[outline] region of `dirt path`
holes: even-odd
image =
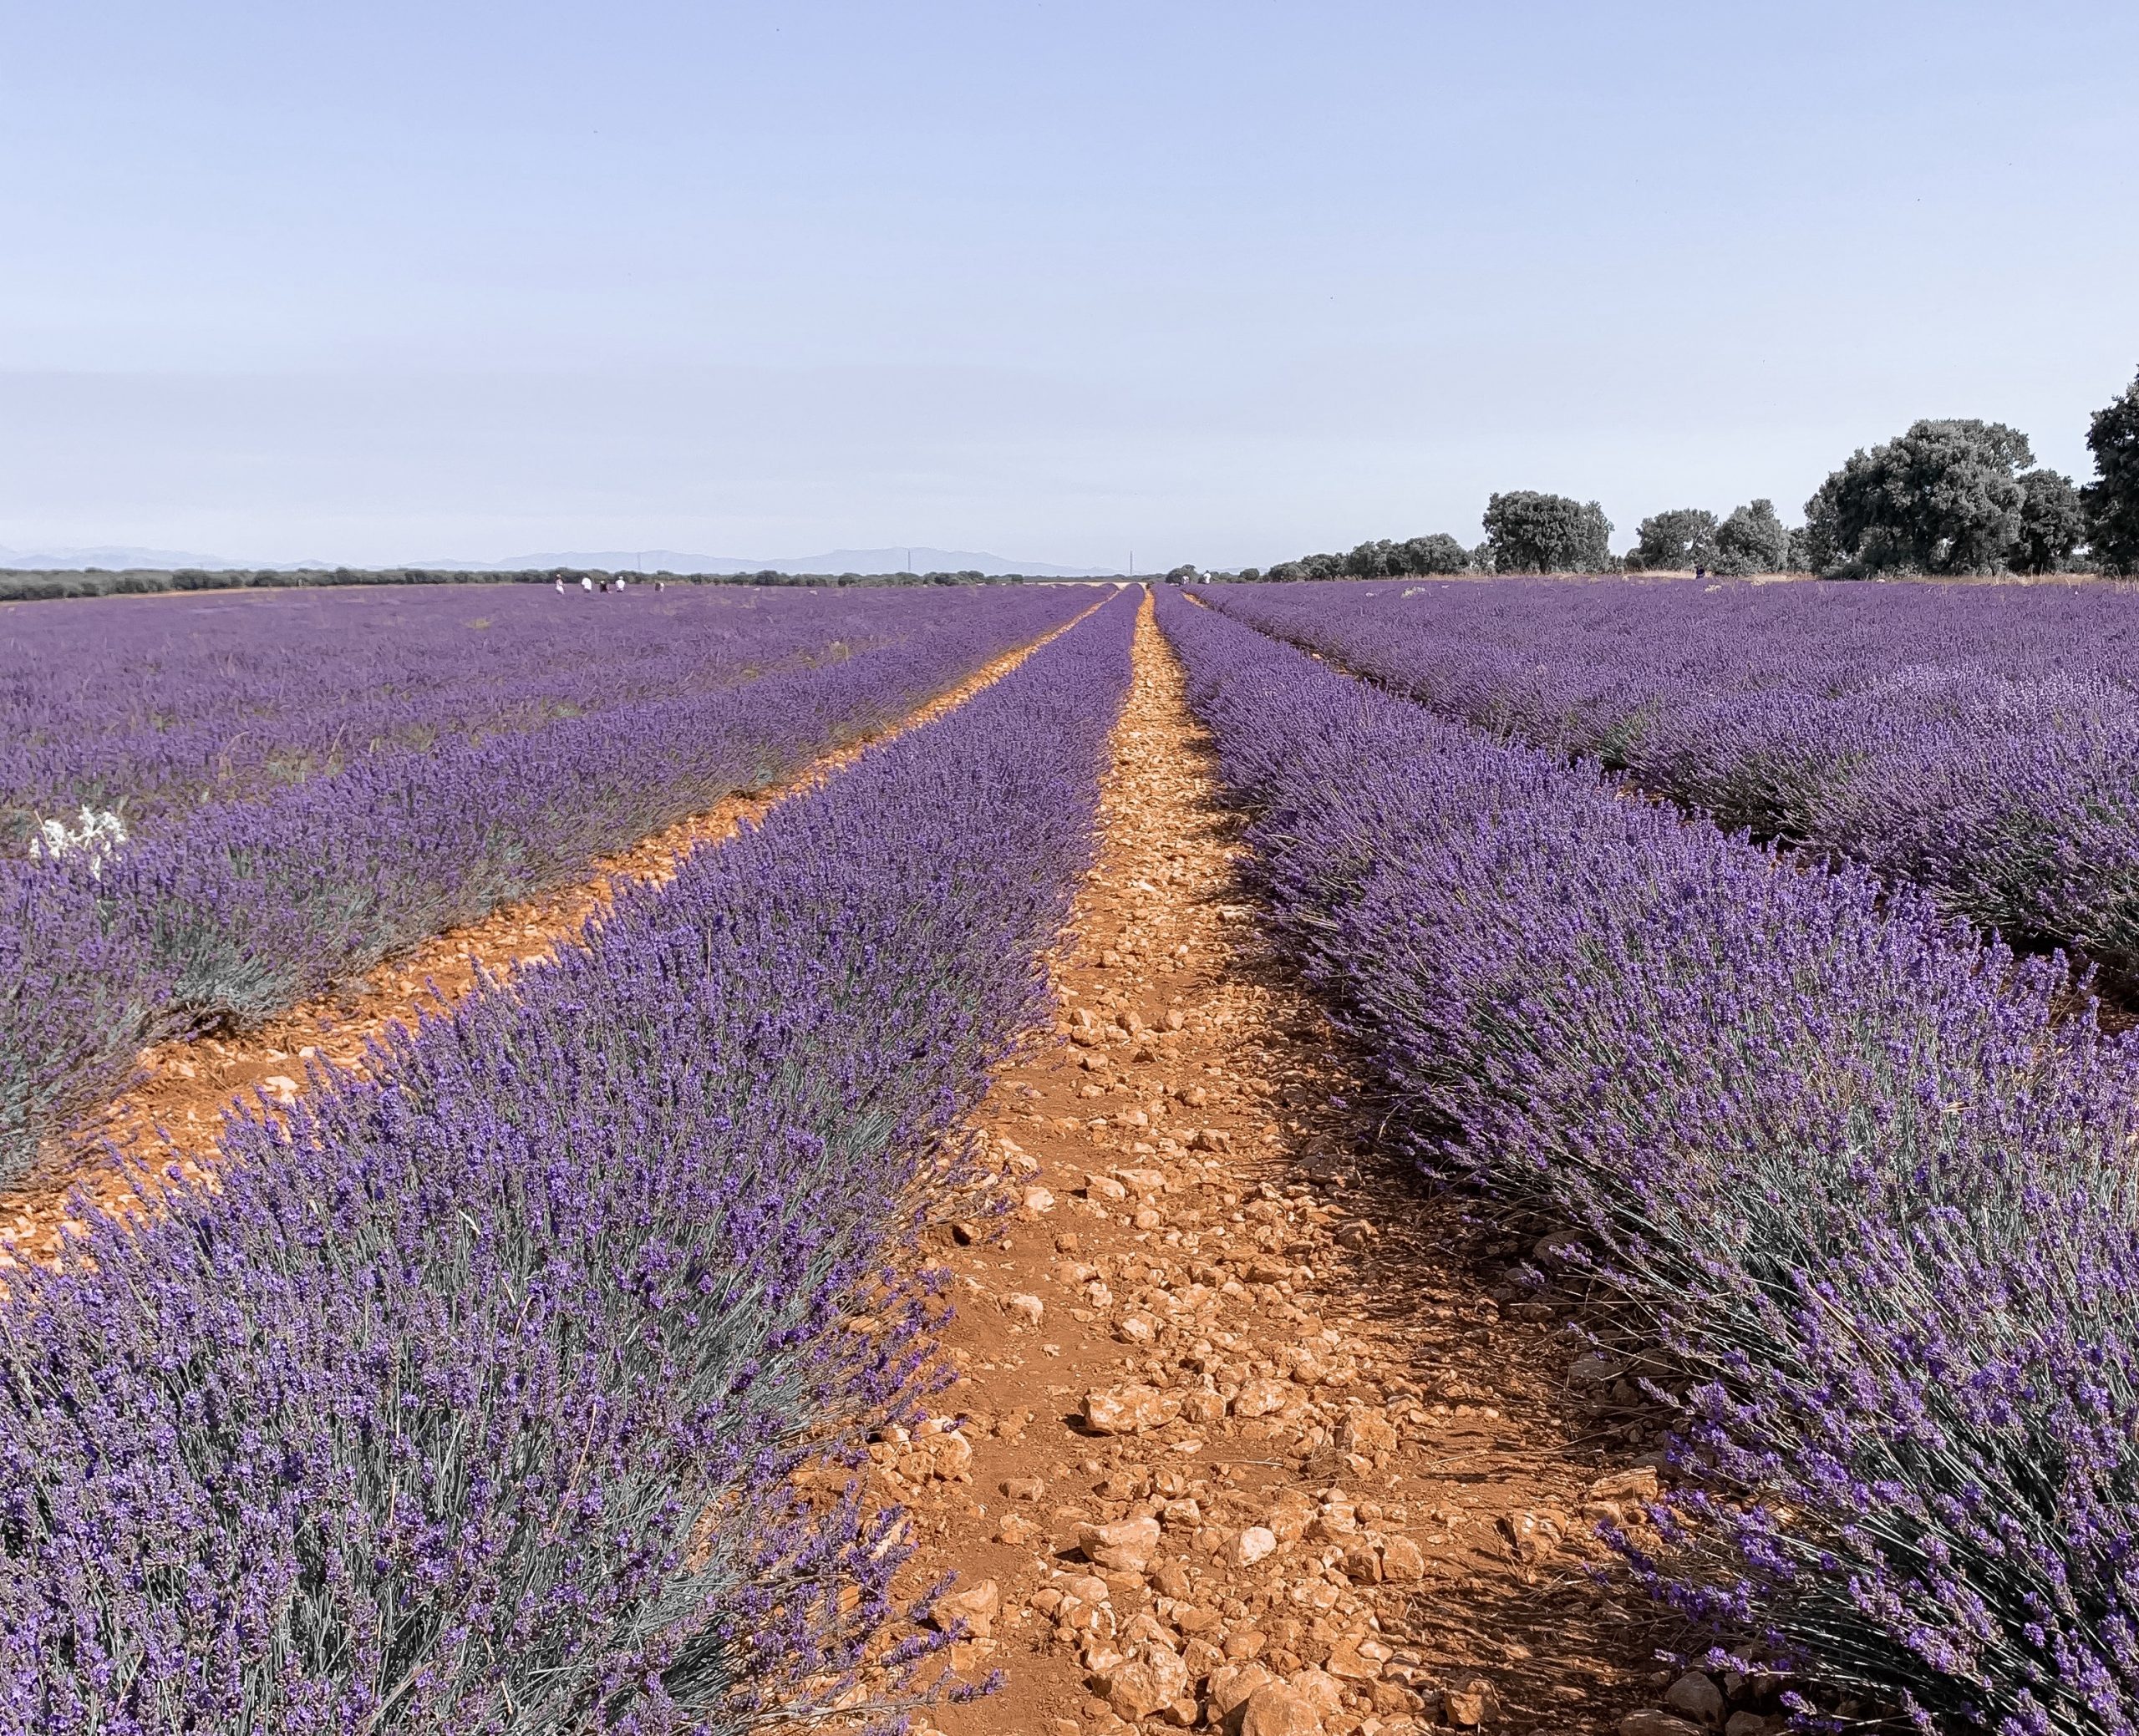
[[[394,1027],[450,1008],[471,991],[481,973],[503,978],[551,957],[629,885],[664,883],[692,850],[723,841],[787,798],[824,781],[871,746],[924,724],[968,700],[1092,612],[1089,609],[1070,622],[998,658],[888,728],[859,735],[785,781],[729,799],[594,864],[584,879],[497,908],[480,921],[445,931],[337,992],[294,1008],[240,1036],[165,1043],[142,1053],[141,1077],[69,1152],[0,1195],[0,1270],[22,1257],[51,1259],[75,1222],[66,1211],[75,1189],[109,1209],[130,1209],[135,1199],[127,1171],[99,1142],[104,1140],[135,1159],[176,1160],[182,1172],[197,1176],[212,1161],[225,1112],[241,1105],[288,1106],[309,1088],[312,1075],[361,1071],[368,1045]]]
[[[958,1576],[946,1612],[967,1616],[976,1637],[953,1648],[958,1668],[1005,1673],[1001,1693],[927,1715],[950,1736],[1082,1733],[1219,1722],[1253,1736],[1316,1729],[1392,1736],[1423,1723],[1604,1729],[1660,1688],[1643,1620],[1588,1574],[1597,1519],[1619,1516],[1655,1475],[1630,1463],[1640,1429],[1568,1393],[1572,1347],[1547,1301],[1504,1319],[1479,1275],[1494,1234],[1375,1164],[1348,1109],[1344,1059],[1311,1004],[1256,945],[1256,913],[1233,881],[1233,822],[1218,808],[1207,742],[1184,707],[1181,673],[1146,609],[1104,805],[1105,846],[1057,972],[1065,1038],[1003,1074],[982,1116],[988,1158],[1021,1204],[999,1224],[935,1231],[957,1308],[947,1343],[962,1378],[937,1402],[942,1416],[872,1449],[883,1492],[911,1508],[922,1546],[911,1584]]]

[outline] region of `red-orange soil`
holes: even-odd
[[[1060,1029],[1002,1075],[982,1116],[988,1160],[1018,1207],[997,1225],[932,1232],[957,1306],[947,1348],[961,1378],[933,1404],[944,1419],[875,1449],[882,1494],[911,1506],[921,1543],[912,1589],[955,1573],[953,1608],[975,1619],[952,1661],[967,1676],[1003,1669],[1000,1693],[925,1714],[950,1736],[1011,1732],[1058,1736],[1198,1723],[1390,1735],[1432,1723],[1600,1730],[1659,1694],[1646,1614],[1592,1576],[1597,1520],[1625,1515],[1654,1481],[1610,1420],[1567,1390],[1572,1349],[1551,1318],[1509,1318],[1485,1292],[1462,1204],[1430,1201],[1357,1125],[1344,1048],[1282,966],[1257,942],[1257,910],[1235,876],[1235,824],[1218,803],[1208,741],[1185,708],[1181,673],[1146,612],[1105,797],[1103,851],[1057,967]],[[1242,1696],[1271,1687],[1252,1718]]]

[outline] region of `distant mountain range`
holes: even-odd
[[[114,546],[99,547],[23,550],[0,546],[0,568],[19,571],[76,571],[93,569],[112,571],[170,571],[182,568],[260,570],[266,566],[274,570],[330,569],[335,563],[318,561],[274,563],[253,563],[170,550]]]
[[[558,567],[724,575],[770,570],[790,574],[824,575],[973,571],[990,576],[1016,573],[1035,577],[1084,578],[1115,576],[1113,569],[1012,561],[992,554],[919,547],[849,549],[805,556],[754,559],[709,556],[669,550],[580,551],[522,555],[489,562],[443,559],[379,564],[456,571],[521,571]],[[318,560],[283,562],[252,562],[185,551],[125,546],[23,550],[0,547],[0,568],[28,571],[128,570],[291,571],[330,568],[339,563]]]

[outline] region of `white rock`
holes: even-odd
[[[1159,1546],[1161,1527],[1157,1519],[1145,1517],[1125,1520],[1102,1525],[1086,1525],[1079,1527],[1078,1540],[1088,1557],[1099,1566],[1118,1571],[1141,1572]]]
[[[931,1619],[936,1627],[947,1631],[960,1620],[965,1622],[970,1637],[988,1638],[1000,1607],[999,1587],[991,1578],[963,1590],[947,1594],[937,1601]]]
[[[1252,1419],[1275,1414],[1284,1409],[1293,1398],[1287,1383],[1265,1377],[1256,1377],[1244,1382],[1232,1402],[1232,1412],[1237,1418]]]
[[[1241,1713],[1240,1736],[1318,1736],[1323,1722],[1312,1705],[1284,1683],[1271,1683],[1257,1689],[1247,1702]]]
[[[1118,1718],[1131,1722],[1146,1718],[1170,1705],[1186,1693],[1190,1684],[1187,1670],[1177,1656],[1154,1646],[1145,1659],[1117,1666],[1107,1681],[1108,1705]]]
[[[1275,1679],[1267,1667],[1250,1661],[1224,1665],[1212,1671],[1207,1684],[1207,1697],[1214,1723],[1222,1721],[1246,1703],[1254,1693]]]
[[[1136,1434],[1161,1427],[1180,1413],[1180,1397],[1146,1385],[1134,1384],[1087,1393],[1082,1404],[1086,1426],[1095,1433],[1112,1435]]]

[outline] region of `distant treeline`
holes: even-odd
[[[577,586],[583,578],[604,585],[622,579],[630,585],[655,583],[831,587],[858,586],[989,585],[1065,582],[1020,575],[985,575],[977,571],[880,574],[795,575],[769,570],[731,576],[564,568],[484,571],[410,568],[342,569],[55,571],[0,570],[0,602],[191,591],[323,586],[516,583]]]
[[[1921,419],[1891,441],[1855,453],[1806,500],[1803,525],[1785,526],[1770,500],[1756,499],[1722,516],[1699,506],[1660,511],[1640,521],[1634,546],[1622,556],[1610,552],[1611,523],[1597,502],[1525,490],[1491,495],[1484,516],[1485,540],[1471,548],[1446,534],[1363,543],[1347,553],[1313,555],[1232,576],[1245,581],[1370,578],[1462,573],[1700,571],[1725,576],[1798,572],[1840,579],[1914,575],[1943,576],[2087,571],[2139,576],[2139,378],[2091,419],[2086,438],[2097,475],[2084,487],[2051,469],[2035,466],[2028,437],[2006,424],[1972,419]]]

